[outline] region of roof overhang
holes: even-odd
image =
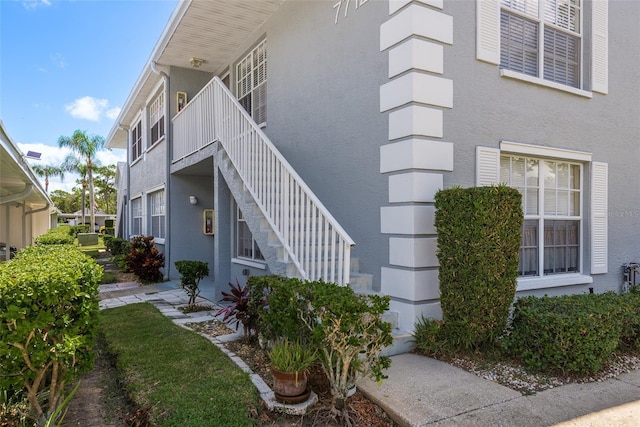
[[[52,202],[28,164],[24,159],[22,154],[16,145],[7,133],[2,122],[0,120],[0,205],[8,203],[13,203],[24,204],[31,209],[35,209],[44,208],[48,206],[54,206]]]
[[[171,67],[192,68],[191,58],[199,58],[204,60],[197,70],[218,74],[224,71],[227,65],[237,58],[232,57],[249,37],[258,30],[285,0],[185,0],[178,3],[152,53],[130,94],[107,138],[107,148],[127,148],[127,126],[131,124],[163,77],[153,68],[167,69]]]

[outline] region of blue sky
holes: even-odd
[[[44,153],[38,164],[60,165],[67,153],[56,145],[59,136],[71,136],[77,128],[91,135],[100,135],[106,138],[120,110],[150,55],[176,5],[177,0],[0,0],[0,117],[8,133],[24,153],[30,150]],[[75,185],[76,176],[67,174],[62,182],[58,177],[50,179],[49,191],[60,189],[68,191]],[[103,152],[97,157],[103,165],[122,161],[126,158],[124,149]]]

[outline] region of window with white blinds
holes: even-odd
[[[561,161],[510,155],[500,155],[500,181],[517,189],[522,195],[522,202],[524,217],[520,254],[519,272],[521,276],[537,276],[568,273],[579,273],[581,269],[582,189],[582,164]]]
[[[236,214],[237,212],[236,221],[236,256],[239,258],[243,258],[251,260],[263,261],[264,257],[253,237],[248,225],[240,210],[236,205]]]
[[[524,215],[519,268],[520,276],[524,278],[555,276],[564,273],[582,273],[599,274],[608,272],[608,167],[606,163],[592,161],[589,153],[518,143],[502,142],[501,149],[477,146],[476,151],[476,186],[504,184],[517,188],[522,195],[522,206]],[[588,241],[590,245],[590,266],[588,270],[581,262]],[[584,192],[587,181],[590,188],[589,198],[585,201]],[[583,234],[583,229],[588,226],[588,232]],[[582,236],[586,236],[587,241],[583,241]],[[584,172],[587,167],[590,174]],[[589,218],[588,224],[584,223]]]
[[[150,132],[151,137],[149,143],[151,146],[160,140],[165,134],[164,112],[165,108],[164,92],[162,90],[149,107],[149,116],[151,125]]]
[[[266,123],[266,105],[267,59],[266,38],[256,46],[249,54],[239,61],[236,67],[236,91],[239,102],[252,117],[256,123],[261,124]]]
[[[143,149],[142,148],[142,121],[140,120],[131,128],[131,147],[130,151],[131,161],[132,162],[138,159],[142,154]]]
[[[142,235],[143,232],[142,227],[142,216],[143,218],[142,209],[142,199],[143,198],[139,197],[131,200],[132,218],[131,231],[131,235]]]
[[[577,88],[581,88],[581,56],[582,36],[580,19],[581,15],[581,0],[501,0],[500,27],[500,67]]]
[[[164,189],[152,193],[149,195],[150,213],[151,234],[157,239],[165,239],[165,194]]]

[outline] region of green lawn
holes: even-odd
[[[125,388],[136,405],[141,408],[152,405],[152,424],[160,426],[249,426],[255,424],[249,415],[251,409],[259,407],[258,393],[247,374],[243,372],[223,353],[213,344],[193,331],[186,330],[174,324],[149,303],[129,305],[102,311],[100,330],[105,336],[109,352],[117,356],[117,367]]]

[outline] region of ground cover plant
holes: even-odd
[[[138,408],[148,408],[149,423],[159,426],[247,426],[254,425],[249,413],[258,407],[258,395],[247,374],[238,369],[220,350],[198,334],[175,325],[150,304],[133,304],[122,307],[104,310],[100,327],[106,341],[108,351],[116,357],[118,370],[128,395]]]

